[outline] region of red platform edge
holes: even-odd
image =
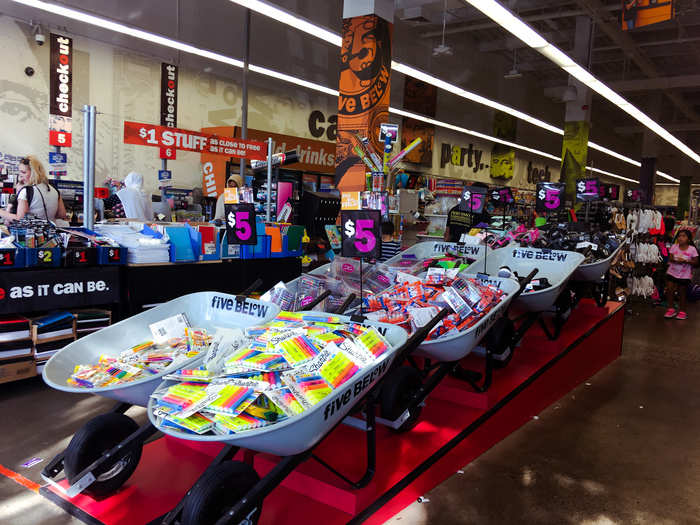
[[[495,371],[494,384],[486,394],[473,394],[465,383],[448,377],[429,397],[420,422],[410,433],[398,434],[380,426],[377,438],[377,471],[372,482],[362,490],[351,489],[311,459],[298,468],[264,501],[261,524],[296,524],[305,516],[313,516],[316,523],[333,524],[345,523],[376,500],[446,443],[479,419],[480,424],[463,440],[416,479],[372,514],[366,523],[382,523],[443,481],[524,424],[544,409],[620,356],[625,312],[620,303],[609,303],[601,309],[589,301],[582,301],[574,311],[557,341],[549,341],[538,326],[530,330],[507,368]],[[53,487],[42,487],[40,493],[86,523],[109,525],[149,523],[172,508],[192,485],[221,447],[210,443],[206,448],[197,443],[166,437],[146,444],[139,466],[133,476],[117,494],[100,501],[81,495],[69,501]],[[362,431],[341,425],[318,446],[315,452],[351,478],[358,478],[364,469],[365,437]],[[257,453],[254,458],[255,469],[262,476],[276,464],[278,457]],[[470,357],[462,364],[476,368],[483,366],[483,361]]]

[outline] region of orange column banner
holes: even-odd
[[[355,136],[368,139],[372,147],[379,153],[383,152],[384,147],[379,138],[379,124],[388,122],[389,114],[391,59],[391,46],[393,26],[390,22],[373,14],[343,19],[343,23],[338,105],[338,120],[336,150],[335,185],[342,191],[362,191],[365,187],[365,175],[366,167],[360,157],[353,151]]]

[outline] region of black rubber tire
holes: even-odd
[[[422,384],[420,372],[413,367],[403,366],[393,371],[386,379],[382,387],[380,398],[380,409],[381,417],[388,420],[393,421],[400,417],[404,410],[406,405],[415,391],[419,389]],[[409,417],[396,431],[403,432],[410,430],[417,425],[422,409],[421,405],[411,410]]]
[[[249,464],[238,461],[226,461],[210,469],[196,483],[186,497],[182,513],[182,525],[212,525],[216,523],[226,510],[234,505],[250,491],[260,479],[255,470]],[[250,519],[250,524],[257,524],[262,510],[262,501]]]
[[[515,326],[512,320],[506,317],[500,317],[489,330],[484,338],[484,346],[490,350],[493,356],[500,356],[510,350],[511,354],[506,360],[500,360],[493,358],[492,363],[494,368],[499,369],[504,368],[510,361],[513,351],[513,339],[515,335]]]
[[[106,452],[138,430],[139,426],[134,420],[124,414],[114,413],[107,413],[96,417],[87,422],[72,438],[64,454],[64,468],[68,481],[72,484],[78,481],[77,475]],[[97,499],[114,494],[128,479],[132,475],[139,463],[142,451],[141,443],[129,454],[123,458],[123,467],[105,479],[100,480],[98,475],[107,473],[115,464],[107,465],[100,468],[95,474],[99,478],[83,491]]]

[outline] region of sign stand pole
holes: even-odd
[[[84,140],[83,163],[83,188],[84,192],[83,199],[83,223],[85,228],[92,230],[94,226],[94,193],[95,171],[95,134],[96,112],[95,106],[89,105],[83,106],[84,122]]]
[[[266,213],[266,222],[271,222],[271,199],[272,187],[271,189],[272,181],[272,146],[273,142],[271,136],[268,140],[267,170],[267,190]]]
[[[360,260],[360,316],[364,316],[363,307],[363,259],[365,259],[361,257]]]

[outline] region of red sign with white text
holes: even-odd
[[[54,130],[49,130],[49,143],[51,146],[70,147],[72,146],[72,134],[69,132],[58,131]]]
[[[168,148],[187,151],[216,154],[231,157],[255,160],[265,160],[267,156],[267,147],[265,143],[222,136],[206,134],[199,132],[148,124],[124,121],[124,143],[137,145],[157,147],[163,150]]]
[[[173,147],[161,147],[160,150],[159,154],[159,158],[162,159],[175,160],[176,158],[176,149]]]

